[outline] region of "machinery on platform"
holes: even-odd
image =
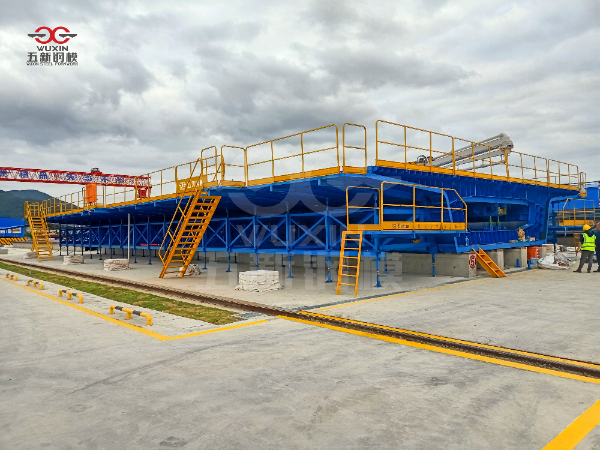
[[[476,143],[472,143],[459,149],[454,151],[454,155],[443,155],[431,158],[431,165],[438,167],[460,167],[468,164],[472,166],[474,159],[472,158],[484,157],[477,168],[484,168],[490,165],[503,164],[507,161],[508,156],[514,147],[512,140],[504,132]],[[416,161],[417,164],[430,165],[430,157],[425,155],[420,155]]]

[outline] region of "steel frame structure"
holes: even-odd
[[[349,205],[356,197],[347,194],[349,186],[375,190],[382,198],[385,185],[406,186],[413,198],[399,194],[389,200],[378,199],[366,200],[379,208],[364,208],[353,220],[351,230],[363,230],[362,255],[375,258],[377,268],[387,252],[413,252],[434,254],[470,252],[474,246],[487,250],[541,244],[548,239],[550,203],[571,196],[580,190],[586,176],[574,166],[534,156],[531,168],[526,161],[529,155],[380,120],[376,124],[376,166],[367,166],[367,129],[362,125],[344,124],[341,148],[337,125],[330,125],[244,147],[221,146],[220,154],[216,146],[204,149],[199,160],[144,175],[150,183],[147,197],[140,198],[135,188],[123,189],[110,194],[103,192],[98,205],[91,205],[79,198],[67,197],[44,202],[49,221],[60,224],[60,246],[87,248],[93,258],[93,251],[124,249],[129,239],[131,249],[149,253],[151,265],[152,252],[170,244],[164,238],[180,198],[188,195],[191,187],[222,198],[198,248],[198,256],[209,252],[242,253],[263,254],[278,254],[291,260],[293,255],[320,255],[329,258],[339,256],[342,233],[349,228]],[[418,164],[407,155],[414,150],[429,153],[429,164]],[[313,132],[330,133],[314,150],[309,144]],[[322,168],[312,169],[308,160],[315,155],[331,154],[332,162],[319,155]],[[403,138],[384,138],[383,124],[403,133]],[[364,167],[351,165],[347,150],[365,158]],[[472,147],[472,155],[461,153],[458,163],[455,142]],[[411,141],[411,133],[424,133],[428,141],[423,145]],[[440,155],[453,163],[438,168],[431,161]],[[523,228],[532,240],[518,243],[517,228]],[[261,164],[267,167],[268,176],[249,173]],[[290,163],[284,173],[276,171],[276,165],[298,159],[298,164]],[[401,149],[383,160],[386,145]],[[417,202],[415,191],[422,188],[431,191]],[[236,152],[243,164],[227,157],[228,152]],[[354,130],[359,139],[348,139],[346,130]],[[385,221],[387,206],[396,218]],[[465,158],[472,162],[472,170],[463,168]],[[297,153],[285,151],[293,140]],[[451,200],[448,195],[452,190],[460,200]],[[266,151],[269,157],[254,154],[260,149]],[[128,214],[132,220],[128,236],[127,227]],[[240,173],[239,179],[230,175],[235,169]],[[446,147],[435,142],[444,138]]]

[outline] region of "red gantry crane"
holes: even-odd
[[[82,172],[19,168],[9,167],[0,167],[0,181],[36,182],[45,183],[71,184],[86,185],[87,196],[96,197],[96,185],[115,186],[126,186],[138,188],[138,198],[143,198],[147,197],[150,183],[149,177],[145,177],[126,175],[104,174],[98,168],[94,168],[89,172]]]
[[[132,187],[137,190],[138,198],[148,198],[151,179],[147,176],[138,176],[107,174],[102,173],[98,168],[94,168],[89,172],[81,172],[5,167],[0,167],[0,181],[34,182],[45,183],[72,184],[85,185],[85,195],[86,203],[93,204],[97,202],[97,185],[123,187]],[[32,249],[36,252],[38,260],[47,259],[53,259],[52,253],[53,249],[45,216],[38,204],[25,202],[25,214],[29,222],[33,242]]]

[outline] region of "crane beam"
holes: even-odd
[[[100,185],[113,186],[147,187],[150,183],[149,176],[135,176],[125,175],[105,174],[99,171],[85,172],[64,171],[7,167],[0,167],[0,181],[36,182],[45,183],[73,184],[84,185],[92,183]]]

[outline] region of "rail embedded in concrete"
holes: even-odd
[[[150,290],[154,293],[170,296],[176,295],[181,297],[234,309],[255,312],[266,315],[354,330],[375,335],[379,335],[430,346],[468,353],[480,356],[498,359],[528,366],[532,366],[596,379],[600,379],[600,363],[583,361],[508,348],[455,339],[418,332],[351,320],[305,311],[292,311],[267,305],[228,298],[212,296],[181,290],[108,277],[52,268],[43,270],[99,282],[109,283],[128,288]],[[22,267],[40,269],[39,265],[11,261],[3,259],[3,261]]]

